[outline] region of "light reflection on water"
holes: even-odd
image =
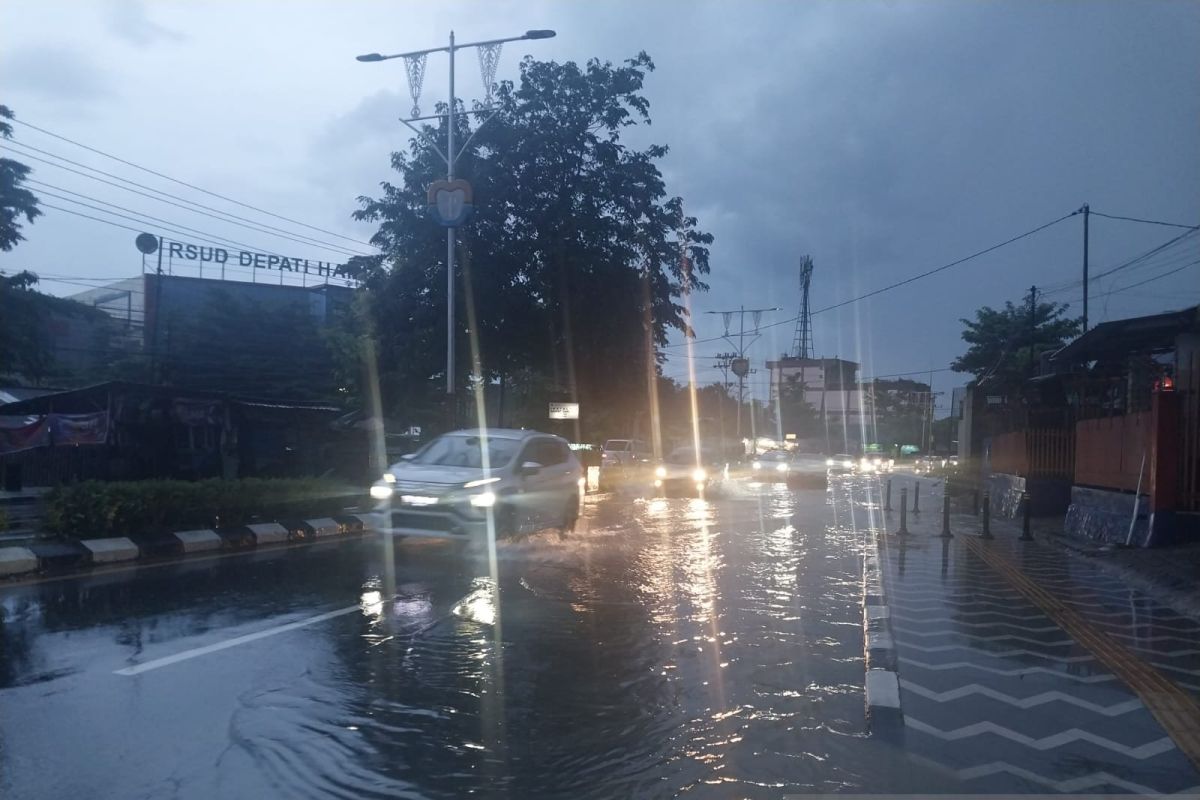
[[[247,698],[231,723],[231,733],[281,795],[366,797],[404,794],[450,798],[476,792],[516,797],[749,796],[891,788],[892,756],[864,736],[860,537],[845,491],[807,491],[766,486],[712,498],[657,498],[634,503],[619,498],[590,507],[582,531],[562,542],[553,533],[498,543],[494,554],[417,543],[396,545],[394,577],[375,563],[358,586],[361,611],[312,636],[328,635],[329,664],[282,679],[268,691]]]

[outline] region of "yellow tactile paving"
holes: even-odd
[[[1024,574],[1007,558],[979,539],[964,537],[967,547],[1005,578],[1014,588],[1039,607],[1075,641],[1090,652],[1133,690],[1179,748],[1196,766],[1200,769],[1200,702],[1124,646],[1093,625],[1077,612],[1057,599]]]

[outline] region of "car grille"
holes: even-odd
[[[411,494],[415,493],[433,495],[439,495],[455,484],[450,484],[424,481],[404,480],[397,480],[393,488],[397,494]]]
[[[425,514],[402,511],[392,511],[392,527],[445,532],[457,532],[454,520],[442,514]]]

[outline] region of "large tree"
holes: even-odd
[[[583,431],[596,435],[616,434],[646,402],[646,331],[661,346],[671,330],[685,330],[689,325],[681,300],[684,293],[705,290],[710,235],[697,229],[695,219],[684,214],[680,197],[669,197],[657,163],[668,151],[661,145],[630,149],[620,138],[627,127],[650,122],[648,103],[640,92],[653,63],[644,53],[618,66],[592,59],[587,65],[523,60],[519,82],[498,85],[494,118],[474,131],[467,115],[456,116],[456,140],[469,143],[456,164],[456,174],[473,183],[477,213],[458,233],[458,369],[453,381],[462,391],[477,355],[482,382],[519,382],[521,390],[505,396],[580,400]],[[384,403],[402,413],[434,412],[444,378],[445,297],[445,233],[427,218],[426,186],[444,176],[445,164],[429,144],[445,142],[445,119],[391,159],[400,181],[382,184],[382,197],[362,199],[357,219],[380,223],[373,240],[383,256],[353,260],[349,269],[369,287]]]
[[[22,225],[20,221],[22,216],[30,224],[42,213],[39,208],[36,196],[23,186],[30,171],[29,167],[12,159],[0,158],[0,251],[9,251],[25,238],[20,232]],[[0,138],[12,139],[12,127],[6,120],[14,119],[13,112],[6,106],[0,104]]]
[[[1056,350],[1080,332],[1080,320],[1066,317],[1068,305],[1051,302],[1036,302],[1032,312],[1028,302],[1020,306],[1008,301],[1002,309],[985,306],[976,311],[974,320],[962,319],[964,327],[962,337],[969,346],[966,352],[951,364],[953,370],[973,374],[978,382],[988,381],[989,385],[1011,389],[1018,387],[1035,372],[1035,368],[1043,353]]]

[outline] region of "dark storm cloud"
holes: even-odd
[[[177,42],[186,38],[183,34],[159,24],[151,19],[146,4],[140,0],[113,0],[108,17],[108,29],[120,38],[135,45],[146,46],[162,41]]]
[[[348,221],[358,195],[376,195],[379,181],[392,178],[387,157],[412,137],[397,120],[411,105],[401,63],[359,65],[354,53],[436,47],[453,27],[462,41],[509,35],[526,27],[558,29],[557,39],[505,46],[499,75],[514,78],[521,54],[583,63],[593,57],[619,62],[645,49],[658,65],[645,84],[654,123],[622,133],[629,145],[667,144],[671,151],[661,164],[670,191],[713,233],[711,292],[693,299],[697,312],[735,306],[783,306],[775,321],[796,313],[798,257],[809,252],[816,262],[812,304],[818,309],[948,262],[1090,203],[1098,211],[1195,223],[1200,220],[1200,4],[1192,2],[734,2],[611,0],[591,3],[513,2],[417,4],[308,2],[48,3],[15,12],[0,3],[3,76],[17,115],[291,217],[365,237],[371,232]],[[1036,237],[920,282],[814,318],[818,353],[863,358],[868,374],[942,366],[962,350],[959,319],[979,306],[1019,299],[1030,287],[1078,279],[1082,224],[1074,218]],[[18,253],[22,264],[93,263],[102,225],[47,214]],[[1109,318],[1148,313],[1198,300],[1194,269],[1110,298]],[[1163,229],[1092,219],[1092,261],[1099,271],[1166,239]],[[428,107],[445,96],[445,57],[432,56],[421,105]],[[464,101],[481,96],[475,56],[462,53],[457,86]],[[792,325],[770,330],[753,352],[756,363],[791,345]],[[720,317],[696,315],[700,336],[720,334]],[[187,32],[187,46],[149,48],[172,39],[172,31]],[[716,341],[696,346],[700,354],[729,349]],[[78,108],[92,109],[93,121],[79,122]],[[1124,285],[1105,278],[1094,293]],[[1078,305],[1078,290],[1055,297]]]

